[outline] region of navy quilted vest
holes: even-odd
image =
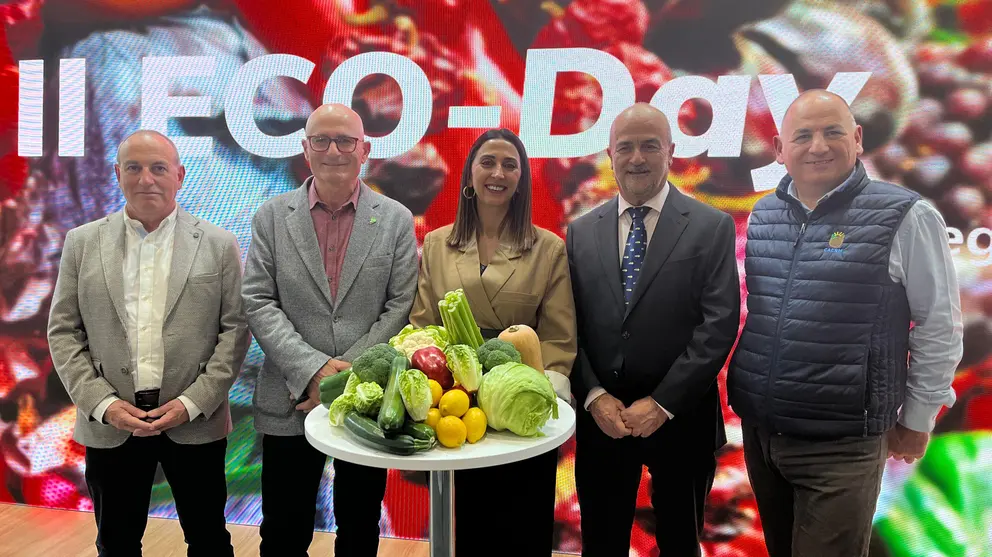
[[[744,422],[778,433],[811,438],[880,435],[894,425],[903,400],[908,363],[909,307],[904,287],[894,282],[887,271],[891,244],[901,221],[920,196],[905,188],[869,179],[859,160],[854,175],[807,215],[800,203],[788,194],[789,176],[780,183],[776,194],[767,196],[755,205],[748,231],[745,262],[748,316],[729,368],[728,393],[731,406]]]

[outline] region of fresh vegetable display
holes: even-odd
[[[512,362],[521,363],[521,354],[512,344],[504,340],[495,338],[487,341],[477,350],[478,358],[483,369],[483,373],[489,372],[492,368],[502,364]]]
[[[484,442],[488,428],[525,437],[537,437],[549,418],[558,419],[557,397],[544,372],[526,364],[527,359],[540,358],[539,339],[531,327],[515,325],[496,338],[483,342],[476,322],[470,311],[461,290],[448,293],[439,306],[448,310],[446,326],[418,328],[408,325],[387,344],[376,344],[357,357],[351,369],[321,381],[322,404],[327,405],[330,425],[344,429],[355,442],[369,448],[396,455],[411,455],[440,445],[448,449],[457,449],[463,445]]]
[[[484,342],[481,333],[462,289],[447,292],[444,298],[437,303],[443,324],[449,335],[450,344],[461,344],[468,345],[473,351],[478,349]]]
[[[454,380],[451,372],[448,368],[447,359],[441,348],[434,346],[429,346],[418,350],[411,356],[411,363],[414,368],[421,371],[430,379],[435,381],[444,389],[450,389],[454,384]]]

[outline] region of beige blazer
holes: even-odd
[[[538,228],[537,240],[531,250],[521,253],[504,243],[497,249],[484,273],[480,275],[480,261],[477,243],[474,239],[463,249],[451,248],[445,243],[453,225],[447,225],[427,234],[423,245],[417,293],[410,316],[410,323],[417,327],[442,324],[436,303],[449,291],[462,288],[479,328],[501,330],[515,324],[524,324],[534,328],[540,339],[545,369],[569,376],[576,354],[576,322],[567,257],[564,241],[551,232]]]

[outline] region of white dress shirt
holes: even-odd
[[[936,417],[943,406],[952,406],[957,398],[951,386],[957,366],[963,354],[963,324],[959,288],[945,222],[939,212],[928,201],[920,200],[915,203],[901,223],[892,242],[888,268],[890,277],[905,288],[914,325],[909,334],[910,359],[907,377],[906,396],[897,421],[905,427],[918,432],[932,432]],[[808,215],[811,211],[798,197],[794,184],[789,184],[788,194],[802,204]],[[818,203],[828,198],[836,189],[823,196]]]
[[[642,205],[650,208],[644,218],[644,222],[647,239],[645,250],[649,249],[651,240],[664,205],[670,191],[670,184],[666,182],[661,191]],[[622,195],[618,195],[618,254],[624,253],[626,249],[627,238],[632,226],[632,216],[626,210],[634,206],[625,200]],[[607,392],[604,388],[597,386],[592,389],[585,400],[584,407],[587,411],[594,400]],[[659,404],[660,408],[665,412],[670,420],[675,417]]]
[[[163,331],[165,309],[178,210],[178,205],[169,216],[164,219],[157,229],[148,233],[139,221],[130,218],[125,208],[124,212],[126,248],[122,271],[124,280],[124,303],[126,315],[126,328],[131,357],[131,368],[136,392],[160,388],[164,369],[164,350]],[[93,418],[101,423],[107,408],[119,398],[112,394],[102,401],[93,412]],[[188,397],[178,396],[187,410],[191,421],[201,413],[199,409]],[[160,400],[160,405],[169,401]]]

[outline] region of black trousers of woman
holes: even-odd
[[[533,556],[548,557],[553,552],[555,503],[558,450],[554,450],[523,461],[500,466],[455,472],[455,543],[457,556],[482,557],[528,557]]]

